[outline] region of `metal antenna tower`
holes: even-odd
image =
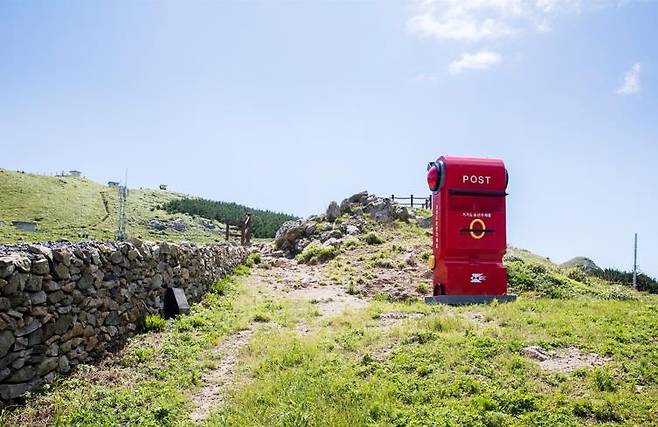
[[[634,255],[633,276],[633,288],[637,289],[637,237],[637,233],[635,233],[634,236]]]
[[[123,186],[119,185],[117,189],[118,191],[118,212],[117,225],[118,223],[117,235],[116,237],[118,241],[124,241],[127,239],[126,224],[127,223],[126,216],[126,209],[128,192],[127,181],[127,169],[126,171],[124,184]]]

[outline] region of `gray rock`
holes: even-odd
[[[68,267],[69,266],[71,265],[71,254],[68,250],[64,249],[58,249],[53,251],[53,259],[59,263],[61,263]]]
[[[337,202],[333,201],[329,204],[329,205],[326,211],[326,217],[328,221],[333,222],[337,219],[340,214],[340,208]]]
[[[45,246],[41,245],[29,245],[28,248],[29,251],[34,254],[42,255],[48,260],[52,262],[54,258],[53,257],[53,253],[51,249]]]
[[[275,248],[285,250],[294,247],[294,242],[304,235],[306,227],[302,220],[292,220],[284,223],[277,232],[275,238]]]
[[[16,341],[14,334],[10,331],[5,330],[5,331],[0,332],[0,357],[4,357],[8,353],[10,349]]]
[[[25,285],[25,290],[31,292],[33,292],[40,291],[42,288],[43,277],[37,275],[31,274],[28,278]]]
[[[50,271],[49,261],[47,259],[43,258],[42,259],[38,259],[33,261],[31,267],[31,271],[33,274],[44,275],[49,273]]]
[[[28,391],[35,387],[35,384],[29,383],[23,383],[21,384],[4,384],[0,385],[0,397],[4,400],[11,400],[20,397]]]
[[[0,297],[0,311],[6,311],[10,309],[11,307],[11,303],[9,299],[5,297]]]
[[[58,263],[55,268],[55,272],[56,276],[60,279],[68,279],[72,276],[70,276],[69,268],[63,263]]]
[[[116,251],[111,254],[110,259],[113,264],[122,264],[124,259],[123,255],[120,251]]]
[[[43,284],[43,289],[48,292],[51,292],[62,289],[61,288],[61,287],[57,282],[53,281],[48,281]]]
[[[61,301],[65,296],[65,295],[61,290],[50,293],[47,297],[47,301],[51,304],[55,304]]]
[[[19,337],[30,334],[41,327],[41,323],[36,319],[29,317],[25,319],[25,324],[21,328],[17,329],[14,333],[16,337]]]
[[[335,238],[330,238],[324,242],[323,245],[329,247],[329,246],[334,247],[339,247],[341,243],[341,241]]]
[[[432,218],[430,217],[421,217],[417,218],[417,225],[422,228],[431,228],[432,226]]]
[[[35,293],[32,293],[30,297],[32,305],[37,305],[44,304],[47,300],[47,296],[45,292],[41,290]]]
[[[59,358],[55,357],[48,357],[43,360],[38,366],[37,371],[38,376],[42,376],[57,369],[59,365]]]
[[[59,358],[58,366],[59,368],[59,372],[63,373],[67,373],[70,372],[71,368],[70,367],[70,363],[68,359],[65,355],[64,355]]]
[[[23,383],[31,380],[35,377],[36,372],[33,366],[28,365],[12,373],[6,380],[7,383]]]

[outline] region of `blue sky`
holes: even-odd
[[[508,202],[508,241],[561,262],[579,254],[589,256],[601,265],[631,269],[633,232],[639,232],[641,269],[658,276],[658,226],[658,178],[655,171],[658,158],[658,3],[649,1],[507,0],[469,0],[338,2],[247,2],[9,1],[0,2],[0,167],[46,173],[77,168],[98,182],[121,179],[127,168],[131,187],[154,187],[163,182],[176,191],[303,215],[323,211],[328,203],[364,189],[379,194],[426,194],[425,164],[443,154],[498,157],[506,161],[511,177]]]

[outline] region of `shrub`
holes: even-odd
[[[424,283],[421,283],[417,284],[416,289],[417,292],[421,294],[428,294],[430,290],[428,284]]]
[[[256,252],[252,252],[247,258],[244,262],[245,267],[251,268],[258,264],[260,264],[262,260],[261,255],[260,253]]]
[[[148,314],[143,320],[143,329],[146,331],[162,331],[166,324],[166,320],[161,317],[160,315],[156,314]]]
[[[298,262],[308,264],[315,264],[325,262],[332,259],[338,255],[338,248],[331,246],[326,246],[315,242],[308,245],[296,258]]]
[[[211,292],[215,293],[219,295],[227,295],[230,291],[234,289],[235,281],[231,276],[227,276],[217,281],[211,286]]]
[[[378,245],[384,243],[384,241],[379,235],[374,232],[369,232],[364,238],[365,242],[370,245]]]
[[[266,323],[270,321],[270,317],[267,315],[263,313],[256,313],[253,318],[253,319],[255,322],[259,322]]]

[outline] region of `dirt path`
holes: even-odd
[[[293,259],[279,258],[272,258],[265,256],[261,267],[252,269],[252,274],[246,279],[246,287],[257,289],[259,293],[273,299],[303,301],[309,302],[317,308],[318,318],[327,318],[341,315],[347,310],[363,310],[370,304],[372,295],[364,291],[365,295],[354,295],[347,292],[347,284],[329,280],[327,272],[327,264],[313,265],[300,264]],[[248,329],[239,332],[217,346],[214,351],[218,355],[219,365],[204,374],[203,379],[204,387],[193,398],[193,411],[190,417],[193,422],[201,423],[215,410],[225,403],[227,393],[242,380],[236,369],[241,348],[248,344],[255,329]],[[384,313],[375,327],[387,332],[393,327],[406,319],[415,319],[423,316],[417,313],[395,313]],[[298,335],[302,337],[315,333],[317,326],[316,322],[307,322],[301,319],[295,328]],[[381,269],[374,280],[397,282],[401,278],[393,276],[394,270]],[[382,358],[393,349],[392,345],[382,351]],[[356,264],[357,271],[361,274],[361,266]]]
[[[195,422],[200,422],[206,419],[212,410],[219,407],[224,403],[225,397],[227,392],[234,383],[236,379],[236,369],[240,349],[248,343],[250,338],[253,333],[253,329],[246,329],[238,332],[217,346],[213,351],[220,358],[219,363],[215,368],[205,373],[202,378],[205,385],[195,397],[193,401],[193,405],[194,409],[190,416],[191,420]]]

